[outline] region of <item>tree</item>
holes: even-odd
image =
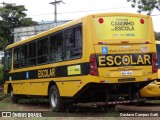
[[[13,42],[13,38],[12,29],[16,27],[20,27],[24,26],[35,25],[38,23],[34,21],[32,21],[32,18],[26,18],[27,14],[26,16],[25,10],[26,11],[28,10],[23,6],[25,5],[19,5],[7,3],[3,3],[3,5],[4,6],[0,7],[0,16],[2,20],[0,20],[0,42],[2,41],[4,46]]]
[[[127,0],[128,2],[132,2],[131,6],[134,8],[137,6],[138,7],[138,11],[136,12],[140,13],[144,11],[145,13],[146,11],[149,16],[155,8],[156,9],[160,11],[160,0]]]
[[[160,41],[160,32],[155,32],[155,39]]]

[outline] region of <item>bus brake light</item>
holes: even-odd
[[[157,64],[158,66],[157,61],[156,53],[153,53],[152,56],[152,73],[156,73],[158,71],[158,67]]]
[[[104,21],[104,19],[103,18],[99,18],[99,20],[98,20],[101,25]]]
[[[98,76],[98,71],[96,59],[96,55],[94,54],[93,53],[90,57],[90,65],[89,74],[91,75]]]
[[[140,19],[140,23],[143,24],[144,24],[144,19]]]

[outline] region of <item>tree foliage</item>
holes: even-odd
[[[160,41],[160,32],[155,32],[155,39]]]
[[[128,2],[132,2],[131,6],[134,7],[132,8],[138,7],[138,11],[136,12],[140,13],[144,11],[145,13],[146,11],[149,16],[155,8],[156,9],[160,11],[160,0],[127,0]]]
[[[32,21],[32,18],[26,18],[27,14],[25,13],[27,10],[24,5],[19,5],[7,3],[3,3],[3,6],[0,7],[0,19],[1,17],[0,24],[0,48],[2,48],[1,44],[5,45],[9,44],[13,42],[13,38],[12,29],[16,27],[20,27],[25,26],[34,25],[38,23],[34,21]]]

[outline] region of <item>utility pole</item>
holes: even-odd
[[[59,5],[61,3],[66,4],[61,0],[56,1],[58,0],[56,0],[53,2],[48,3],[51,4],[55,6],[54,16],[55,18],[54,17],[54,22],[57,22],[57,3]]]

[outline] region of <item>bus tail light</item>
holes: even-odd
[[[158,67],[157,64],[158,66],[157,62],[157,58],[156,53],[153,53],[152,56],[152,73],[156,73],[158,71]]]
[[[99,18],[98,21],[101,25],[104,21],[104,19],[103,18]]]
[[[90,57],[90,65],[89,74],[91,75],[98,76],[98,71],[97,64],[96,55],[94,54],[93,53]]]
[[[144,24],[145,20],[144,22],[144,19],[140,19],[140,23],[143,24]]]

